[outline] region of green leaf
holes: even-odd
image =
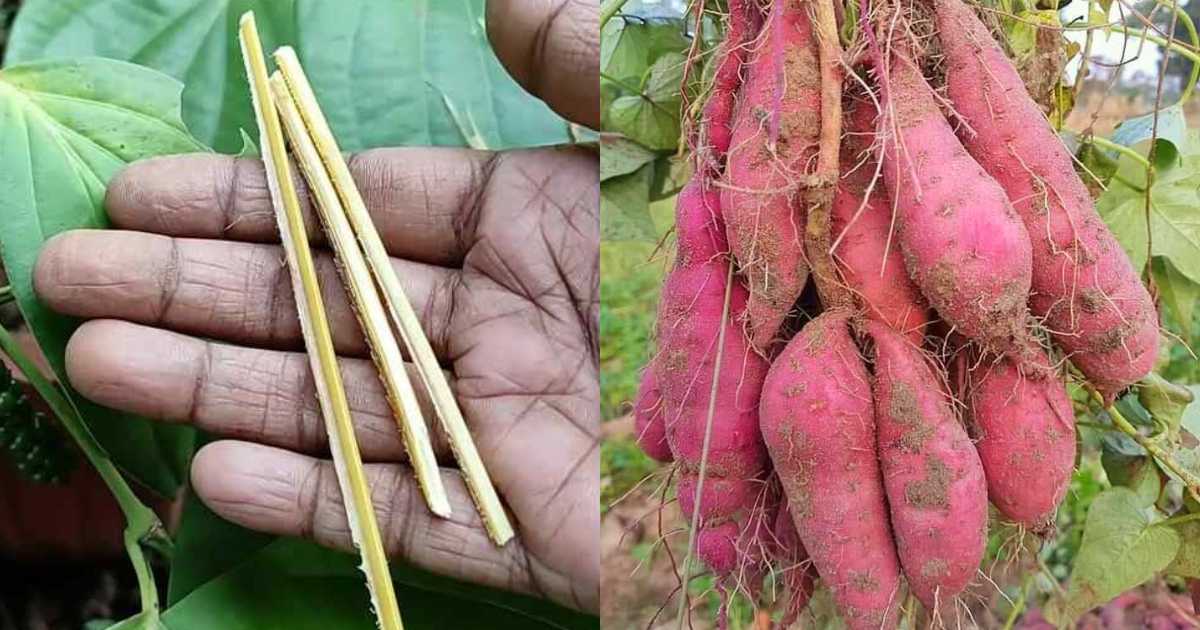
[[[1166,568],[1164,572],[1173,575],[1191,578],[1200,578],[1200,523],[1193,521],[1174,526],[1182,542],[1179,550],[1173,561]]]
[[[600,191],[601,203],[601,239],[607,241],[657,241],[657,235],[649,210],[649,201],[653,164],[647,164],[633,173],[609,179],[601,183]]]
[[[1195,436],[1200,438],[1200,385],[1191,385],[1189,388],[1192,392],[1195,399],[1185,410],[1181,421],[1182,427]]]
[[[249,530],[224,520],[211,511],[192,491],[185,499],[179,528],[176,534],[175,552],[171,562],[167,606],[175,604],[204,584],[239,565],[255,553],[272,542],[274,537]]]
[[[602,36],[600,69],[603,75],[625,82],[640,83],[647,69],[665,53],[683,53],[690,47],[690,40],[684,36],[686,25],[682,19],[652,20],[635,20],[613,19],[606,26]]]
[[[601,137],[600,168],[600,181],[603,182],[611,178],[632,173],[656,158],[656,154],[637,143],[619,134],[604,133]]]
[[[90,58],[10,66],[0,71],[0,224],[0,252],[21,311],[60,382],[67,383],[64,361],[65,346],[78,321],[53,313],[38,300],[32,288],[32,269],[43,243],[51,236],[70,229],[107,227],[103,203],[107,181],[127,162],[156,155],[207,150],[189,134],[179,118],[180,83],[151,70],[116,61]],[[97,439],[119,465],[144,484],[167,497],[173,494],[184,476],[193,441],[193,431],[187,427],[157,424],[92,404],[67,387],[68,393]]]
[[[1046,608],[1047,619],[1061,626],[1073,621],[1086,611],[1148,580],[1170,563],[1180,548],[1180,536],[1170,527],[1155,526],[1148,515],[1153,510],[1142,508],[1138,496],[1131,490],[1117,486],[1098,495],[1088,511],[1082,541],[1070,579],[1065,598],[1052,600]]]
[[[674,151],[677,147],[680,134],[680,121],[681,95],[679,90],[687,60],[681,53],[667,53],[662,56],[649,68],[647,79],[638,94],[626,94],[617,98],[608,110],[606,129],[621,133],[651,150]]]
[[[567,123],[516,84],[492,53],[484,27],[483,0],[347,0],[336,2],[318,0],[193,0],[26,0],[11,32],[6,64],[50,57],[94,55],[136,62],[162,71],[185,82],[184,119],[197,137],[224,153],[236,153],[241,146],[240,129],[255,129],[236,33],[237,20],[244,11],[254,9],[266,50],[285,44],[294,45],[344,151],[380,146],[419,145],[463,146],[467,139],[460,121],[470,121],[478,141],[493,149],[570,142]]]
[[[1121,175],[1113,178],[1108,189],[1097,201],[1097,210],[1121,243],[1136,269],[1144,268],[1148,254],[1149,234],[1153,235],[1154,255],[1166,258],[1178,272],[1192,282],[1200,284],[1200,214],[1195,211],[1200,205],[1200,189],[1195,185],[1200,177],[1200,151],[1196,150],[1197,141],[1193,135],[1185,148],[1181,165],[1158,175],[1151,191],[1151,204],[1149,216],[1149,233],[1145,206],[1144,174],[1136,171],[1126,176],[1126,169],[1121,168]]]
[[[1162,481],[1155,463],[1147,456],[1130,456],[1105,450],[1100,459],[1109,481],[1114,485],[1128,488],[1136,494],[1138,506],[1143,508],[1153,506],[1161,493]]]
[[[654,177],[651,186],[650,201],[657,201],[675,196],[692,176],[692,162],[685,157],[672,154],[659,157],[654,164]]]
[[[166,611],[162,619],[169,630],[211,630],[214,620],[219,619],[222,630],[260,630],[264,628],[285,628],[289,630],[370,629],[375,627],[365,586],[356,564],[356,558],[295,539],[279,539],[247,557],[244,563],[199,587]],[[597,628],[597,619],[531,598],[460,583],[409,568],[397,567],[392,573],[405,625],[409,630],[439,629],[447,627],[508,629]]]
[[[1149,155],[1149,140],[1155,136],[1155,166],[1162,172],[1178,164],[1182,150],[1188,141],[1186,118],[1181,105],[1175,104],[1155,112],[1123,121],[1113,132],[1111,140],[1122,145],[1139,149],[1145,154]],[[1157,117],[1157,128],[1154,126]]]
[[[1200,283],[1194,282],[1182,274],[1168,260],[1156,256],[1152,262],[1152,270],[1162,303],[1171,314],[1179,328],[1177,332],[1189,346],[1192,341],[1192,325],[1197,301],[1200,300]]]
[[[152,611],[144,611],[113,625],[105,626],[106,630],[166,630],[159,620],[155,619]]]
[[[1007,34],[1008,41],[1015,58],[1020,59],[1036,52],[1038,29],[1048,26],[1054,28],[1061,28],[1057,11],[1049,10],[1041,11],[1023,11],[1019,13],[1009,23]]]
[[[1177,435],[1184,410],[1191,404],[1196,396],[1187,388],[1170,382],[1155,373],[1151,373],[1139,383],[1138,394],[1138,400],[1154,419],[1167,425],[1173,438]]]

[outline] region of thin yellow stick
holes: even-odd
[[[348,404],[338,369],[336,356],[286,152],[283,133],[269,88],[266,63],[252,11],[241,16],[239,37],[260,135],[260,146],[266,165],[267,180],[291,274],[292,283],[318,396],[329,437],[332,453],[353,540],[362,555],[368,588],[380,628],[384,630],[403,630],[402,623],[361,457],[356,442]]]
[[[345,161],[293,49],[285,46],[274,52],[275,59],[335,187],[377,282],[383,290],[389,314],[417,367],[423,383],[429,394],[489,535],[495,544],[502,546],[514,536],[512,527],[429,342],[421,328],[419,319],[405,294]]]
[[[443,518],[450,517],[451,507],[442,480],[426,424],[396,339],[364,258],[337,194],[281,74],[277,70],[270,79],[276,106],[295,157],[313,193],[318,211],[340,263],[340,270],[365,333],[389,402],[400,428],[417,481],[432,512]]]

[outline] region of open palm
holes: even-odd
[[[417,566],[470,581],[538,595],[585,611],[598,608],[598,535],[598,172],[595,152],[571,148],[494,153],[452,149],[412,148],[371,150],[351,159],[351,168],[436,354],[447,369],[482,456],[520,531],[518,539],[498,550],[488,539],[442,435],[434,426],[434,440],[454,512],[446,521],[429,514],[405,460],[403,445],[329,251],[318,253],[318,268],[357,430],[389,553]],[[106,203],[116,230],[67,232],[48,243],[37,264],[34,287],[51,308],[90,320],[72,337],[67,354],[69,377],[80,392],[104,404],[170,421],[188,422],[227,439],[208,444],[196,456],[192,471],[193,490],[217,513],[247,527],[348,548],[350,536],[315,394],[261,163],[253,159],[196,154],[134,163],[112,182]],[[492,0],[489,11],[520,4],[520,15],[491,30],[497,52],[516,77],[563,114],[595,127],[596,9],[577,2],[513,3]],[[577,76],[550,94],[540,86],[554,73]],[[310,208],[305,208],[314,242],[322,239]],[[528,49],[531,36],[542,41],[540,48]]]

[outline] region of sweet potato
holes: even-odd
[[[1076,366],[1110,402],[1125,387],[1149,373],[1158,355],[1158,318],[1151,298],[1120,246],[1096,212],[1087,189],[1076,174],[1070,154],[1028,94],[1015,68],[971,9],[959,0],[933,0],[937,26],[947,64],[946,83],[950,102],[967,125],[961,128],[964,145],[980,164],[1003,187],[1026,226],[1032,242],[1033,273],[1030,306]]]
[[[745,80],[739,93],[726,169],[726,184],[722,193],[722,205],[731,247],[750,292],[746,310],[749,335],[753,346],[764,352],[776,339],[780,326],[807,282],[808,270],[802,247],[804,219],[800,198],[803,182],[818,147],[820,96],[820,83],[818,61],[806,3],[795,0],[775,1],[745,70]]]
[[[857,296],[868,318],[883,322],[907,335],[917,344],[921,343],[928,320],[928,306],[906,271],[898,242],[893,237],[893,212],[887,201],[882,181],[875,182],[877,161],[871,147],[875,134],[876,107],[869,101],[858,101],[845,108],[845,131],[841,151],[842,174],[835,193],[831,210],[831,230],[836,247],[832,253],[846,283]]]
[[[732,125],[737,93],[742,83],[743,66],[754,38],[761,24],[761,14],[754,0],[728,0],[729,17],[727,31],[719,52],[719,60],[713,75],[712,86],[702,114],[702,131],[704,135],[700,143],[701,161],[709,160],[709,167],[719,173],[731,143]]]
[[[697,554],[717,575],[725,575],[739,567],[739,544],[755,537],[745,533],[751,511],[761,502],[766,455],[758,430],[757,413],[758,399],[767,366],[763,358],[751,350],[737,320],[747,301],[747,289],[735,280],[729,286],[728,261],[717,193],[703,190],[698,178],[678,197],[676,224],[680,252],[665,282],[659,306],[658,334],[659,350],[651,366],[659,388],[667,440],[681,473],[678,494],[682,509],[689,518],[697,501],[700,507],[700,526],[697,535]],[[717,405],[712,412],[712,424],[703,496],[697,496],[710,398],[715,387]],[[719,346],[727,289],[731,308],[723,330],[724,346]]]
[[[874,629],[895,627],[900,601],[900,570],[889,522],[882,478],[876,452],[874,409],[869,376],[848,328],[849,312],[836,310],[824,313],[807,324],[774,361],[764,383],[760,411],[760,427],[772,461],[787,498],[793,521],[817,570],[850,628]]]
[[[652,367],[643,374],[634,407],[634,418],[636,439],[638,444],[647,455],[660,462],[670,462],[674,459],[666,439],[666,431],[662,413],[661,394]]]
[[[944,379],[935,373],[917,346],[882,322],[870,322],[865,326],[874,344],[874,394],[879,455],[899,558],[912,593],[930,610],[953,600],[974,577],[986,547],[988,508],[987,488],[982,464],[943,387]]]
[[[1060,378],[1027,378],[1008,358],[994,362],[986,362],[974,368],[969,375],[966,398],[969,421],[976,438],[976,447],[986,474],[989,498],[1003,516],[1040,534],[1053,529],[1055,512],[1068,489],[1075,461],[1076,445],[1072,406]],[[1048,371],[1048,360],[1043,354],[1041,372]]]
[[[893,58],[885,94],[890,105],[885,148],[882,155],[884,178],[896,209],[901,249],[910,275],[934,309],[963,335],[994,351],[1003,352],[1026,347],[1031,261],[1029,237],[1000,186],[967,153],[939,109],[933,93],[913,61],[898,53]]]
[[[812,595],[815,585],[816,573],[796,529],[785,498],[778,507],[773,519],[772,534],[772,553],[787,591],[787,599],[779,627],[789,629],[803,611]]]

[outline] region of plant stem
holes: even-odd
[[[1025,578],[1022,583],[1019,596],[1012,609],[1007,617],[1002,630],[1011,630],[1025,608],[1029,592],[1035,573],[1031,572]]]
[[[1188,32],[1193,47],[1200,48],[1200,34],[1198,34],[1192,18],[1184,10],[1179,7],[1177,3],[1172,3],[1170,6],[1173,10]],[[1188,101],[1192,94],[1200,77],[1200,62],[1193,60],[1188,80],[1182,92],[1178,102],[1181,106]],[[1157,4],[1161,6],[1167,6],[1162,0],[1158,0]]]
[[[1192,513],[1168,518],[1153,525],[1155,526],[1172,526],[1200,520],[1200,513]]]
[[[840,279],[832,257],[831,208],[840,170],[840,149],[842,130],[842,113],[841,104],[843,81],[841,68],[842,54],[832,0],[817,0],[814,4],[814,22],[819,54],[821,89],[821,122],[816,173],[808,192],[812,201],[808,205],[804,239],[809,263],[822,303],[828,309],[853,307],[853,296]]]
[[[1141,446],[1156,459],[1173,472],[1182,480],[1194,498],[1200,501],[1200,479],[1187,470],[1157,444],[1139,433],[1135,427],[1112,405],[1104,408],[1117,428],[1128,436]],[[1103,397],[1097,392],[1093,391],[1092,395],[1100,404],[1104,405]]]
[[[125,518],[124,543],[138,582],[143,614],[158,620],[158,594],[153,574],[142,546],[148,539],[165,536],[165,531],[155,512],[142,503],[87,427],[78,411],[61,390],[45,377],[7,329],[0,327],[0,348],[14,363],[55,414],[99,475],[117,502]]]
[[[15,297],[11,285],[0,286],[0,304],[6,303],[12,301]]]
[[[602,31],[610,19],[623,8],[628,0],[604,0],[600,8],[600,30]]]
[[[1150,166],[1149,160],[1138,152],[1130,147],[1116,143],[1106,138],[1097,136],[1093,136],[1088,140],[1103,149],[1115,151],[1138,162],[1144,168],[1148,170]]]

